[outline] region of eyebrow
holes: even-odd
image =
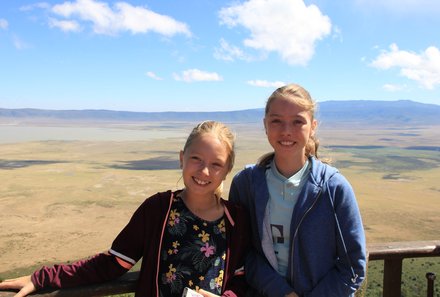
[[[290,118],[307,118],[304,115],[300,114],[294,114],[296,115],[288,116]],[[269,117],[284,117],[284,116],[279,114],[273,113],[272,114],[268,114]]]

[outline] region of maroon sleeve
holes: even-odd
[[[128,271],[119,264],[114,256],[102,253],[100,253],[88,259],[75,262],[71,264],[58,264],[51,267],[45,266],[33,273],[31,279],[37,290],[44,288],[67,288],[82,285],[91,284],[108,281],[119,277]]]
[[[150,198],[143,202],[135,212],[128,223],[121,231],[118,235],[113,242],[110,250],[108,251],[112,254],[133,265],[142,257],[145,241],[145,236],[146,221],[145,223],[146,214],[145,213],[147,208],[146,206]]]
[[[138,208],[133,215],[128,223],[118,235],[113,242],[109,252],[119,258],[133,265],[143,256],[146,243],[150,240],[154,240],[156,233],[160,234],[161,223],[163,222],[166,212],[161,210],[167,207],[169,199],[162,199],[171,197],[171,191],[158,193],[145,200]]]

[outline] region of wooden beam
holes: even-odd
[[[407,258],[430,257],[436,257],[440,256],[440,240],[435,241],[392,242],[386,243],[374,243],[368,244],[367,249],[369,253],[369,261],[384,260],[383,293],[383,297],[400,297],[401,289],[402,267],[402,261]],[[128,272],[122,277],[114,281],[89,286],[85,286],[48,292],[39,292],[33,296],[44,297],[51,297],[55,296],[62,297],[71,297],[75,296],[92,297],[104,296],[134,292],[138,277],[138,272]],[[15,295],[15,292],[9,291],[0,291],[0,297],[11,297]]]

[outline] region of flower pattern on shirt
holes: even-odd
[[[202,231],[202,232],[198,234],[198,237],[200,237],[202,241],[202,242],[207,243],[205,242],[209,241],[209,237],[210,235],[203,230]]]
[[[223,277],[226,259],[226,234],[225,221],[224,217],[212,222],[203,220],[192,213],[185,205],[178,195],[173,201],[162,243],[159,273],[160,277],[159,284],[160,296],[180,297],[185,286],[195,289],[202,288],[217,295],[221,295],[221,290],[223,282]]]
[[[214,246],[210,246],[209,243],[205,243],[205,246],[201,247],[200,251],[204,252],[205,256],[205,257],[209,257],[214,254],[215,248]]]

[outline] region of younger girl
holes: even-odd
[[[180,153],[180,161],[185,188],[174,192],[170,191],[155,194],[146,200],[136,211],[127,225],[116,238],[108,252],[99,254],[91,258],[68,265],[56,265],[42,268],[31,275],[0,283],[0,289],[16,289],[20,290],[16,296],[25,296],[34,291],[45,288],[65,288],[106,281],[119,277],[130,269],[138,260],[143,259],[136,291],[136,296],[180,297],[185,287],[199,290],[205,296],[242,296],[246,288],[243,272],[244,256],[248,248],[248,224],[246,212],[239,207],[220,198],[220,193],[223,181],[234,165],[234,137],[228,128],[219,122],[205,121],[196,126],[191,132],[183,149]]]
[[[366,263],[366,253],[364,231],[356,199],[350,184],[336,169],[317,160],[318,141],[314,138],[317,122],[314,117],[315,105],[307,91],[298,85],[292,84],[280,88],[273,92],[266,104],[264,124],[268,140],[274,151],[262,157],[256,165],[245,168],[234,177],[230,192],[230,201],[239,202],[247,208],[251,218],[253,249],[245,263],[247,282],[259,292],[248,296],[262,296],[293,297],[297,296],[336,297],[352,296],[365,277]]]

